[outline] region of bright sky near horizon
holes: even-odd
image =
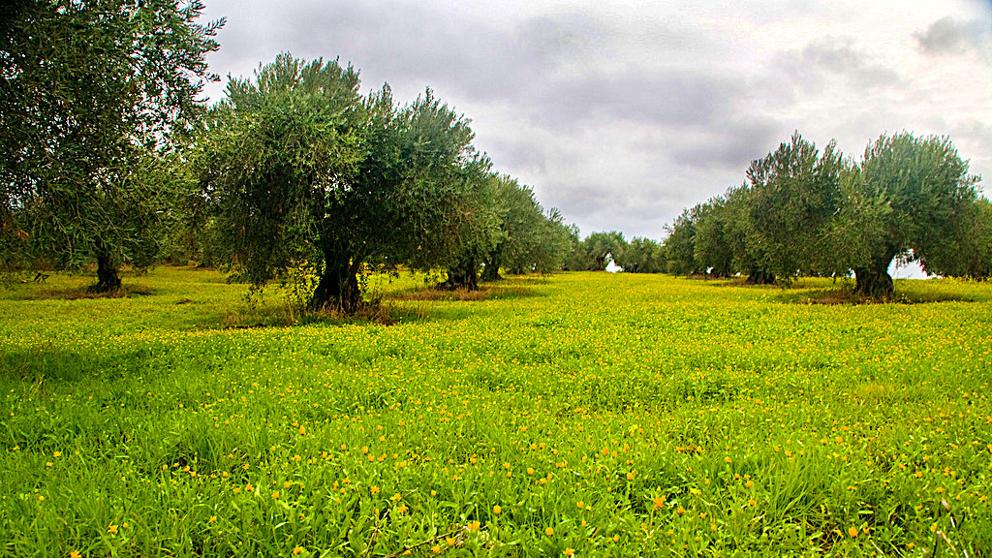
[[[247,76],[282,50],[304,58],[338,58],[359,67],[366,91],[388,81],[399,99],[412,100],[428,86],[473,121],[477,146],[490,155],[496,168],[532,186],[544,207],[556,207],[585,234],[599,230],[620,230],[627,236],[663,237],[665,226],[685,208],[741,183],[747,163],[769,152],[796,129],[821,145],[833,138],[848,156],[859,158],[866,144],[884,131],[948,134],[976,174],[984,175],[983,190],[992,193],[992,0],[911,1],[625,2],[541,2],[337,1],[333,0],[263,1],[207,0],[206,19],[228,17],[220,36],[221,50],[209,56],[212,70],[221,75]],[[213,101],[221,97],[224,85],[218,82],[207,89]]]

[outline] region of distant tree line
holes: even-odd
[[[667,270],[674,274],[725,277],[740,273],[753,283],[787,282],[800,275],[840,276],[855,275],[855,291],[867,297],[882,299],[892,296],[893,281],[887,270],[896,258],[917,259],[928,274],[980,278],[992,275],[992,207],[976,190],[977,177],[969,175],[967,162],[961,159],[949,138],[930,136],[920,138],[908,133],[881,136],[869,145],[860,161],[845,159],[832,141],[821,151],[797,132],[766,157],[751,162],[742,185],[684,211],[672,224],[663,247]]]
[[[205,82],[217,78],[208,72],[204,56],[219,47],[213,37],[224,22],[198,23],[203,3],[171,0],[75,2],[28,0],[4,7],[0,33],[0,265],[4,269],[77,269],[97,263],[96,292],[119,289],[121,265],[143,268],[163,259],[192,260],[230,269],[237,278],[260,287],[271,281],[309,282],[310,307],[355,311],[361,300],[361,275],[372,268],[446,269],[445,286],[477,289],[480,280],[498,280],[502,273],[549,272],[563,267],[575,234],[556,210],[544,211],[529,187],[493,170],[489,158],[475,149],[469,121],[428,90],[411,103],[398,103],[387,85],[367,95],[360,94],[358,70],[334,61],[297,59],[283,53],[248,79],[231,79],[223,99],[208,109],[200,99]]]
[[[787,283],[799,276],[855,276],[855,290],[866,297],[885,299],[893,294],[893,281],[887,270],[895,259],[918,260],[928,274],[983,279],[992,276],[992,202],[977,193],[978,178],[969,174],[967,161],[962,160],[948,138],[932,136],[920,138],[908,133],[881,136],[868,146],[860,162],[844,158],[832,141],[822,151],[796,131],[789,140],[748,167],[743,184],[683,211],[668,228],[664,242],[639,237],[627,242],[619,231],[595,232],[580,241],[574,230],[572,248],[564,266],[572,270],[604,270],[611,259],[626,272],[655,273],[722,278],[740,275],[753,284]]]
[[[617,231],[595,232],[580,241],[577,230],[573,230],[571,250],[565,262],[565,269],[576,271],[601,271],[607,268],[611,260],[625,272],[632,273],[661,273],[667,271],[665,252],[661,242],[637,236],[628,242],[622,233]]]

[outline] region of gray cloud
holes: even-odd
[[[660,125],[692,126],[712,123],[729,110],[730,105],[741,90],[742,85],[731,78],[691,69],[670,68],[648,76],[636,71],[615,76],[593,69],[584,76],[549,83],[548,89],[540,99],[540,108],[558,125],[592,119],[612,119]]]
[[[357,65],[368,90],[388,81],[399,99],[412,100],[426,85],[473,120],[477,146],[490,154],[497,168],[532,186],[543,205],[558,208],[584,231],[620,229],[627,235],[661,236],[663,227],[683,209],[740,182],[748,162],[767,153],[797,128],[820,145],[835,136],[848,153],[856,156],[868,141],[886,130],[950,133],[977,173],[992,174],[992,162],[985,154],[992,143],[992,130],[975,123],[992,121],[992,69],[968,56],[948,56],[932,69],[929,55],[972,49],[978,14],[963,8],[931,9],[924,15],[892,6],[814,4],[798,9],[792,2],[771,0],[760,6],[643,4],[635,7],[606,0],[564,4],[512,0],[502,3],[385,0],[374,2],[296,0],[292,3],[208,0],[209,17],[230,17],[219,38],[223,48],[209,59],[215,72],[243,76],[284,50],[300,57],[339,58]],[[209,92],[216,100],[223,87],[215,85]]]
[[[670,147],[673,161],[688,168],[709,168],[742,170],[753,160],[762,156],[777,142],[781,140],[785,127],[771,118],[757,120],[742,119],[725,122],[719,127],[710,127],[697,137],[685,137],[676,145]]]
[[[814,40],[800,50],[789,51],[779,56],[779,67],[793,82],[798,89],[805,94],[822,89],[842,79],[848,87],[864,90],[901,85],[901,77],[893,70],[875,61],[867,54],[854,47],[851,41],[830,37]]]
[[[612,48],[610,42],[614,37],[611,30],[588,15],[580,12],[571,12],[552,16],[542,15],[528,18],[516,25],[513,31],[514,42],[522,46],[522,50],[547,66],[567,65],[577,58],[588,57]]]
[[[961,53],[971,49],[977,49],[984,45],[988,47],[991,30],[980,20],[963,21],[950,17],[944,17],[932,23],[925,31],[915,33],[914,36],[918,43],[919,48],[926,53],[937,54],[950,54]]]
[[[519,138],[506,137],[486,138],[486,145],[487,151],[496,158],[497,166],[509,167],[519,170],[526,170],[538,174],[547,172],[549,155],[546,146],[533,142],[523,141]]]
[[[512,25],[497,27],[484,18],[456,19],[425,3],[404,4],[392,2],[345,4],[331,8],[305,2],[281,24],[268,18],[251,24],[266,29],[266,42],[283,43],[298,56],[337,55],[360,66],[368,86],[384,81],[394,84],[417,83],[476,101],[507,102],[531,113],[529,117],[559,126],[592,118],[619,118],[657,122],[712,120],[719,106],[735,95],[739,87],[732,77],[695,69],[690,65],[645,74],[640,68],[620,72],[602,62],[613,58],[617,32],[579,12],[527,17]],[[258,49],[259,37],[255,32],[223,38],[226,46],[219,59],[224,64],[227,52],[239,53]],[[313,33],[298,33],[299,29],[320,29]]]

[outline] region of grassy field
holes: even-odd
[[[8,285],[0,291],[0,556],[310,555],[315,556],[520,556],[744,555],[897,555],[992,556],[992,285],[946,281],[897,281],[896,289],[918,304],[832,305],[802,303],[833,287],[829,281],[807,282],[789,290],[643,275],[576,273],[508,280],[474,300],[433,300],[416,278],[373,282],[397,320],[393,325],[327,320],[286,327],[291,317],[274,291],[257,310],[246,309],[243,286],[227,284],[219,273],[165,267],[124,281],[137,293],[126,299],[69,299],[92,278],[54,276],[42,285]]]

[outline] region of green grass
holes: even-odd
[[[563,555],[568,548],[580,556],[683,555],[907,555],[988,556],[992,539],[992,401],[992,285],[949,281],[897,281],[896,289],[914,304],[804,304],[834,286],[828,281],[804,281],[791,290],[641,275],[579,273],[507,280],[476,300],[416,293],[419,278],[374,282],[398,322],[387,326],[352,320],[308,320],[304,325],[280,326],[296,319],[273,290],[256,310],[245,307],[243,286],[229,285],[219,273],[165,267],[124,281],[142,294],[128,298],[64,300],[93,279],[53,275],[44,285],[8,285],[0,294],[0,556],[21,556],[262,555],[393,556],[413,545],[412,555]]]

